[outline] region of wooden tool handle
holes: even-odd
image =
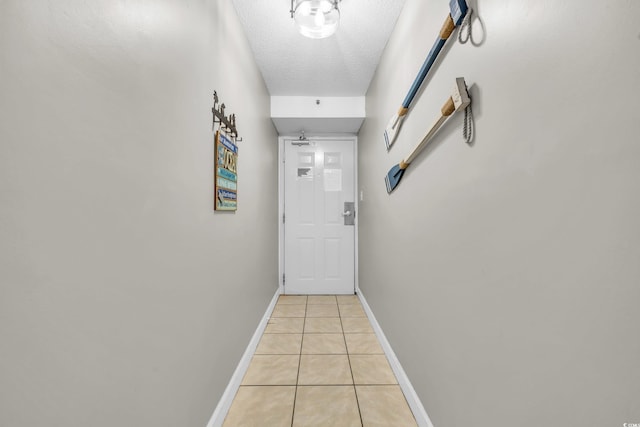
[[[452,114],[455,110],[455,105],[452,97],[450,97],[442,107],[441,112],[443,116],[448,116]]]
[[[403,163],[407,165],[411,163],[419,153],[427,144],[433,136],[447,119],[455,110],[454,102],[450,96],[441,108],[441,115],[436,121],[429,131],[423,138],[420,143],[418,143],[407,157],[401,163],[401,169],[407,169],[402,167]]]
[[[446,40],[451,34],[455,28],[456,26],[451,16],[452,15],[448,15],[440,31],[440,38]]]

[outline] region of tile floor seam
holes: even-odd
[[[364,425],[363,419],[357,392],[353,370],[351,363],[351,360],[346,340],[346,335],[344,331],[344,328],[342,324],[342,317],[340,316],[340,322],[343,332],[342,336],[344,341],[347,354],[348,362],[353,384],[353,388],[355,395],[356,399],[356,403],[361,426],[365,426]],[[339,315],[341,314],[338,306]]]
[[[313,352],[315,353],[304,353],[301,355],[306,356],[336,356],[347,355],[347,353],[319,353]]]
[[[263,387],[294,387],[293,385],[287,384],[250,384],[248,385],[241,385],[240,388]]]
[[[336,383],[327,383],[325,384],[301,384],[298,386],[303,387],[337,387],[335,386],[344,387],[348,387],[353,385],[354,384]],[[289,385],[274,385],[271,387],[293,387],[295,386]],[[387,386],[394,386],[398,384],[383,384],[381,385]],[[244,387],[257,387],[255,386],[241,386]],[[375,384],[371,384],[374,386],[381,386],[376,384]],[[261,387],[265,387],[263,386],[258,386]],[[357,386],[361,386],[363,385],[359,385]]]
[[[305,316],[303,321],[302,334],[300,346],[298,362],[298,367],[294,395],[294,399],[293,403],[291,421],[291,427],[293,427],[294,423],[295,415],[295,409],[297,397],[298,387],[302,357],[302,350],[304,342],[304,331],[306,320],[306,316],[308,304],[308,295],[305,301]]]

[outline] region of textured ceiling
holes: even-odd
[[[365,95],[383,50],[399,15],[405,0],[343,0],[340,4],[341,20],[337,33],[328,38],[319,40],[309,39],[299,34],[289,13],[291,0],[232,0],[235,7],[271,96],[361,96]]]

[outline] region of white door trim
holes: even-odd
[[[284,294],[283,277],[285,271],[284,266],[284,226],[283,222],[284,208],[284,178],[285,174],[284,163],[284,158],[285,141],[297,140],[299,136],[280,136],[278,139],[278,196],[279,200],[278,217],[279,251],[279,264],[278,275],[279,290],[280,294]],[[354,177],[355,181],[354,190],[354,197],[356,213],[354,236],[354,279],[355,281],[354,286],[357,293],[359,290],[359,285],[358,256],[359,204],[358,167],[358,138],[354,135],[338,135],[330,137],[308,137],[311,139],[325,141],[340,141],[349,140],[354,142]]]

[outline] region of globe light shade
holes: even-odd
[[[338,27],[340,16],[336,1],[326,0],[296,0],[293,13],[295,22],[298,29],[301,34],[307,37],[315,39],[320,39],[328,37],[335,33]]]

